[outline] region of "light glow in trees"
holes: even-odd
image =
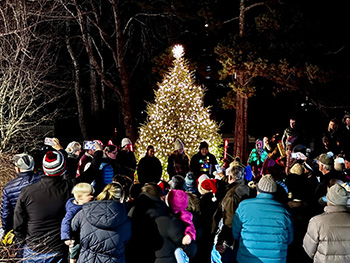
[[[210,118],[210,107],[204,107],[203,99],[204,95],[204,88],[195,84],[193,73],[190,73],[187,60],[184,57],[184,51],[182,45],[176,45],[173,49],[174,59],[173,66],[165,75],[162,83],[158,83],[158,89],[155,93],[155,98],[154,103],[147,104],[147,112],[148,116],[147,120],[139,129],[139,137],[136,142],[135,154],[138,160],[144,156],[148,145],[153,145],[155,148],[155,156],[160,159],[163,169],[163,175],[167,179],[166,169],[168,156],[174,149],[174,143],[177,137],[185,144],[185,152],[191,157],[198,152],[198,148],[201,141],[207,141],[209,145],[209,151],[219,160],[221,160],[222,154],[222,136],[218,133],[219,125]]]

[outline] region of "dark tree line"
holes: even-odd
[[[10,122],[4,119],[12,115],[19,116],[8,109],[0,113],[2,149],[11,141],[11,129],[19,134],[24,130],[30,131],[30,123],[36,125],[52,122],[57,117],[74,117],[79,123],[81,137],[88,138],[98,135],[98,130],[112,136],[116,127],[119,135],[136,140],[138,123],[143,120],[142,110],[146,108],[146,101],[153,100],[153,90],[169,65],[168,54],[172,45],[179,43],[184,45],[188,58],[193,64],[198,82],[207,86],[209,94],[222,94],[229,91],[222,103],[227,107],[233,106],[236,110],[236,115],[232,113],[232,122],[236,119],[235,132],[235,155],[246,156],[247,142],[248,101],[262,85],[269,85],[273,93],[294,91],[306,94],[317,108],[324,111],[329,107],[344,106],[339,99],[335,106],[319,94],[329,88],[348,83],[347,67],[340,67],[338,61],[347,62],[349,52],[345,29],[347,21],[341,18],[345,11],[342,0],[330,6],[326,2],[278,1],[213,1],[168,1],[98,0],[90,1],[78,0],[70,1],[64,0],[54,1],[40,0],[36,1],[2,1],[0,22],[1,64],[1,93],[14,90],[27,94],[39,94],[33,105],[38,109],[24,121]],[[20,69],[23,74],[23,82],[8,73]],[[18,129],[10,128],[9,123],[22,123]],[[3,101],[12,96],[6,94]],[[24,90],[31,86],[31,92]],[[61,109],[61,116],[56,109]],[[13,41],[19,41],[14,46]],[[20,93],[14,93],[18,98]],[[25,111],[19,107],[19,112]]]

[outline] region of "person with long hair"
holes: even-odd
[[[125,246],[131,236],[131,223],[127,215],[124,199],[125,198],[124,191],[121,185],[116,182],[112,182],[105,187],[101,193],[97,196],[96,200],[83,205],[83,207],[72,220],[72,231],[80,231],[80,237],[81,251],[77,263],[84,262],[84,263],[103,262],[108,262],[125,263]]]

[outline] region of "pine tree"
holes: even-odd
[[[162,83],[158,83],[158,89],[155,93],[155,102],[147,104],[147,112],[148,116],[147,120],[139,129],[139,137],[135,145],[135,153],[138,160],[144,156],[148,145],[153,145],[155,148],[155,156],[160,159],[163,169],[163,175],[167,179],[166,169],[168,156],[174,149],[174,142],[178,138],[185,144],[185,152],[191,157],[198,152],[198,148],[201,141],[207,141],[209,145],[209,151],[216,156],[217,160],[220,161],[222,154],[222,139],[219,133],[219,125],[214,121],[210,119],[210,107],[204,107],[203,99],[204,95],[204,88],[195,84],[193,73],[189,73],[189,66],[187,61],[184,57],[183,47],[177,44],[173,49],[174,58],[173,66],[164,77]]]

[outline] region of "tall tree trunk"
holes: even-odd
[[[66,46],[71,58],[73,64],[74,70],[74,87],[76,99],[78,110],[78,117],[81,133],[84,139],[88,139],[84,117],[84,110],[83,106],[82,93],[80,85],[80,68],[79,63],[73,51],[70,43],[68,37],[66,39]]]
[[[235,123],[234,146],[234,156],[239,156],[244,164],[247,160],[248,156],[248,151],[247,128],[247,118],[248,102],[248,98],[241,96],[238,92],[236,95],[236,118]]]
[[[114,90],[118,94],[121,99],[122,103],[122,111],[123,115],[124,125],[126,136],[130,138],[133,142],[136,139],[133,118],[132,117],[131,103],[129,89],[130,83],[129,77],[124,60],[124,39],[123,32],[120,19],[118,12],[118,0],[109,0],[112,6],[114,18],[114,25],[116,33],[115,38],[116,44],[114,49],[110,46],[108,42],[105,42],[112,53],[112,56],[116,64],[120,79],[120,85],[109,79],[107,75],[103,71],[101,66],[95,57],[94,51],[92,46],[88,39],[89,35],[85,27],[83,16],[83,12],[78,3],[77,0],[74,0],[74,4],[77,10],[77,21],[81,30],[82,36],[83,41],[92,66],[93,66],[98,74],[105,85]],[[104,38],[104,34],[100,31],[102,40]]]
[[[237,91],[236,98],[236,114],[234,138],[234,156],[239,156],[244,164],[248,158],[248,146],[247,123],[248,99],[244,94],[241,94]],[[241,0],[240,3],[239,28],[239,36],[244,37],[245,32],[244,28],[245,18],[245,0]],[[245,76],[244,72],[240,71],[237,74],[237,84],[242,87],[246,85],[245,80]]]
[[[130,84],[130,80],[129,75],[126,69],[126,65],[124,59],[124,37],[122,29],[120,17],[118,11],[118,0],[111,0],[113,8],[114,16],[115,20],[116,36],[116,50],[118,62],[117,65],[120,77],[123,94],[121,98],[122,104],[122,109],[124,120],[124,125],[126,136],[134,142],[136,141],[136,136],[134,126],[134,122],[132,116],[132,111],[130,93],[129,88]]]
[[[91,65],[89,69],[90,81],[90,98],[91,112],[92,116],[96,116],[99,110],[98,90],[97,89],[97,75],[95,69],[94,69],[92,61],[91,56],[89,56],[89,65]],[[90,46],[93,46],[93,42],[92,38],[88,35],[88,39],[87,37]],[[91,30],[90,27],[91,27],[90,23],[87,19],[87,24],[88,32],[92,31]]]

